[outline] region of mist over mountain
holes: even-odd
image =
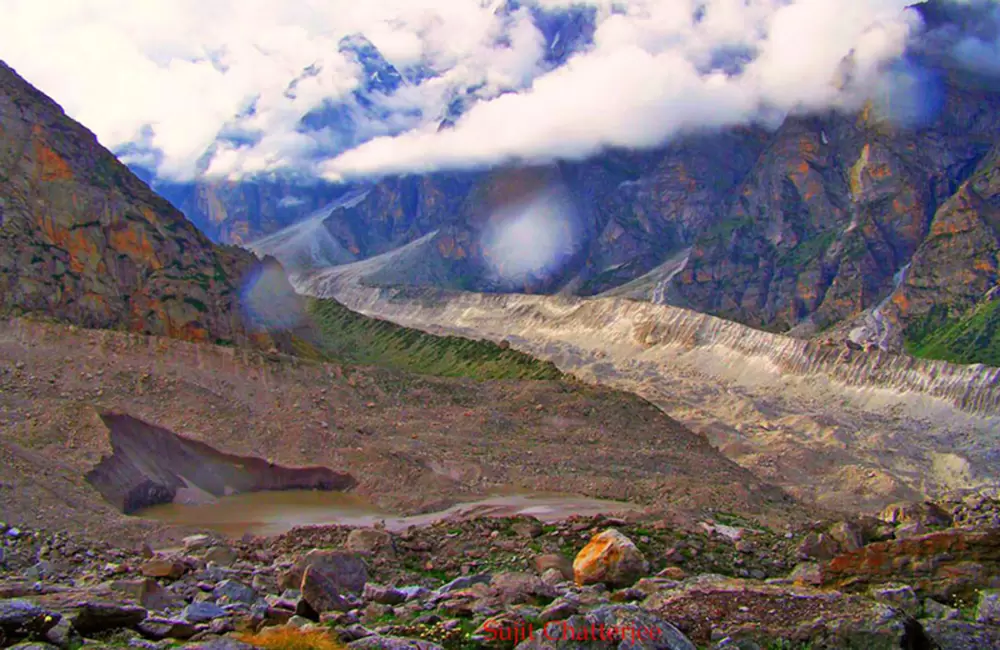
[[[563,292],[589,295],[615,290],[636,298],[690,307],[768,329],[814,335],[818,332],[900,348],[905,332],[954,326],[980,307],[994,282],[995,236],[987,218],[967,245],[952,237],[942,253],[929,243],[935,232],[954,229],[954,208],[940,213],[968,179],[990,174],[990,150],[996,146],[1000,15],[997,2],[945,0],[928,2],[800,0],[796,2],[535,1],[394,3],[387,0],[364,5],[261,4],[253,14],[179,3],[155,13],[132,7],[111,18],[83,2],[74,22],[51,26],[52,44],[4,33],[2,53],[48,90],[211,238],[273,254],[298,275],[388,254],[393,263],[366,265],[368,281],[487,291]],[[105,46],[71,62],[64,49],[102,35]],[[26,4],[15,4],[16,18],[41,28],[49,19]],[[947,264],[915,262],[942,254]]]

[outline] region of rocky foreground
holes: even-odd
[[[1000,647],[1000,502],[977,495],[940,502],[891,507],[878,518],[816,523],[810,531],[772,531],[721,514],[686,531],[667,521],[599,516],[546,525],[530,517],[484,518],[392,532],[377,528],[314,527],[296,529],[275,539],[247,536],[237,542],[206,534],[190,536],[177,548],[153,550],[88,545],[67,534],[2,526],[0,625],[3,647],[37,648],[126,647],[162,650],[169,648],[366,648],[639,648],[681,650],[696,648],[911,648],[976,649]]]

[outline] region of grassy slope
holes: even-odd
[[[312,346],[299,351],[305,356],[325,356],[351,363],[389,367],[424,374],[453,377],[468,377],[479,380],[496,379],[559,379],[563,374],[553,365],[512,349],[505,349],[495,343],[452,336],[436,336],[381,320],[367,317],[350,310],[334,300],[308,299],[308,309],[316,330]]]
[[[934,311],[907,331],[906,350],[917,357],[946,360],[957,363],[980,363],[1000,367],[1000,301],[992,301],[978,306],[969,313],[959,318],[949,318],[942,310]]]

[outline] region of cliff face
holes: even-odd
[[[931,222],[936,210],[951,196],[997,139],[997,94],[983,91],[956,77],[945,82],[944,106],[934,122],[917,129],[902,129],[880,119],[870,104],[860,115],[789,120],[780,128],[733,198],[725,220],[697,238],[687,266],[675,277],[676,302],[756,326],[785,331],[806,323],[806,332],[827,327],[878,305],[894,288],[894,277],[908,264],[928,236],[934,236]],[[950,300],[946,291],[940,291],[935,299]]]
[[[36,312],[88,327],[119,328],[192,340],[233,342],[245,339],[248,333],[238,308],[241,278],[257,263],[251,254],[238,248],[215,246],[166,201],[158,196],[97,142],[94,135],[67,117],[59,106],[0,62],[0,313]]]
[[[435,243],[421,246],[420,267],[383,265],[367,282],[384,285],[406,284],[465,290],[594,295],[610,291],[640,299],[686,307],[772,331],[846,338],[899,351],[919,326],[946,324],[958,314],[983,301],[993,282],[997,242],[988,227],[990,199],[975,198],[989,189],[973,189],[995,166],[1000,95],[995,83],[942,69],[933,91],[940,103],[921,123],[904,126],[886,119],[885,97],[857,113],[790,117],[773,133],[754,128],[686,136],[652,152],[607,152],[589,161],[529,169],[513,168],[461,175],[437,174],[385,179],[367,188],[364,197],[319,217],[324,233],[350,254],[329,263],[341,264],[380,255],[430,235]],[[564,198],[562,222],[574,232],[559,263],[506,281],[497,281],[485,238],[507,208],[515,208],[542,191],[556,191]],[[958,213],[978,224],[960,244]],[[261,244],[256,250],[275,253],[284,261],[296,257]],[[923,319],[937,305],[933,322]]]

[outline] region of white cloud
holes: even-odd
[[[850,104],[881,81],[885,64],[899,55],[915,25],[903,10],[912,0],[584,0],[597,8],[598,25],[592,46],[553,72],[542,66],[546,43],[524,8],[506,17],[497,11],[501,0],[121,0],[0,0],[0,56],[97,134],[103,144],[118,151],[131,143],[129,159],[157,163],[160,178],[191,179],[206,160],[213,174],[235,176],[282,169],[311,170],[317,156],[329,154],[343,134],[299,132],[302,117],[327,102],[347,99],[362,81],[360,66],[337,51],[342,36],[363,32],[400,71],[427,65],[439,75],[403,89],[385,103],[386,119],[356,116],[359,137],[377,137],[323,164],[327,178],[493,164],[511,158],[531,160],[586,156],[606,146],[651,146],[684,129],[741,123],[788,110]],[[437,130],[450,101],[470,87],[481,100],[451,130]],[[980,38],[960,42],[955,51],[983,67],[995,58],[996,42]],[[832,83],[843,60],[852,53],[854,87],[844,90]],[[233,132],[257,136],[255,144],[220,141],[220,134]],[[581,0],[533,0],[534,4],[551,9],[579,5]],[[713,69],[728,55],[738,74]]]

